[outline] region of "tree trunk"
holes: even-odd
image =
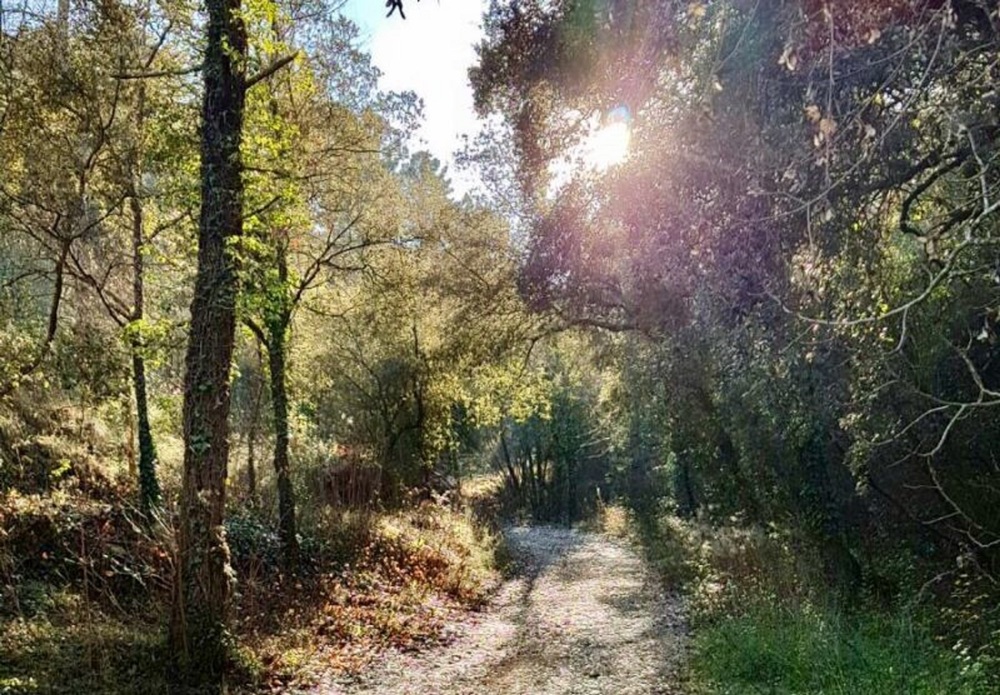
[[[762,517],[761,509],[751,484],[744,474],[740,466],[739,455],[733,442],[727,431],[720,425],[718,429],[718,444],[719,458],[721,465],[729,471],[736,490],[736,498],[741,510],[748,515],[751,521],[759,521]]]
[[[255,453],[255,443],[257,435],[257,420],[254,416],[248,436],[247,469],[246,471],[247,479],[247,492],[248,502],[251,507],[256,507],[257,503],[257,483]]]
[[[139,475],[141,507],[147,518],[160,506],[161,491],[156,474],[156,467],[158,459],[149,419],[147,389],[144,358],[137,352],[133,350],[133,383],[136,405],[139,451]]]
[[[426,499],[430,499],[433,468],[433,463],[426,449],[426,437],[425,426],[426,418],[423,377],[424,358],[420,347],[418,330],[416,321],[414,318],[411,328],[413,339],[414,362],[413,389],[413,395],[415,407],[415,427],[417,460],[420,470],[422,496]]]
[[[286,339],[289,318],[283,317],[271,328],[271,336],[267,345],[272,403],[275,431],[274,466],[277,481],[279,520],[279,532],[283,553],[284,562],[287,570],[294,571],[298,563],[298,550],[294,492],[290,475],[289,446],[288,401],[286,383]]]
[[[500,442],[506,468],[509,476],[510,483],[516,496],[520,496],[520,483],[512,461],[506,439],[505,430],[505,426],[501,422],[500,435]]]
[[[263,376],[263,359],[261,353],[261,343],[257,340],[258,372],[255,379],[253,399],[252,403],[248,433],[247,470],[247,487],[248,499],[251,506],[257,506],[257,477],[256,472],[255,449],[260,419],[260,413],[264,387]]]
[[[137,438],[136,431],[136,421],[135,414],[132,409],[131,395],[129,396],[124,406],[128,412],[128,429],[127,468],[129,479],[138,479],[138,475],[136,443]]]
[[[696,495],[692,478],[691,464],[686,453],[679,457],[679,480],[680,496],[679,513],[684,518],[691,518],[695,516],[698,510],[698,501]]]
[[[149,418],[146,376],[142,340],[140,335],[132,343],[133,383],[136,405],[139,451],[138,467],[141,508],[148,519],[160,503],[161,492],[156,475],[157,455]],[[132,218],[133,308],[132,321],[138,322],[144,319],[144,213],[138,190],[140,183],[141,172],[139,159],[137,155],[133,164],[130,203]],[[140,134],[143,127],[144,85],[138,87],[137,127]]]
[[[278,497],[279,533],[285,569],[292,572],[297,568],[299,552],[297,539],[296,516],[294,491],[290,475],[287,376],[287,339],[295,302],[291,292],[288,265],[288,253],[289,239],[287,230],[279,228],[274,231],[279,300],[277,309],[265,319],[266,336],[262,336],[268,355],[273,416],[275,429],[275,441],[273,462],[276,478]],[[280,121],[280,112],[277,97],[272,90],[269,102],[269,111],[276,122]],[[272,20],[271,28],[276,42],[282,36],[276,15]],[[287,155],[283,147],[278,150],[282,156]],[[277,55],[272,55],[272,60],[277,60]]]
[[[229,376],[233,351],[238,283],[234,260],[227,246],[242,233],[243,190],[240,149],[246,91],[244,68],[246,34],[238,0],[207,0],[207,38],[203,67],[204,82],[201,160],[201,201],[198,263],[187,352],[183,420],[185,446],[183,487],[180,508],[178,587],[173,607],[170,636],[180,679],[188,691],[224,692],[227,658],[227,626],[231,590],[228,548],[223,527],[228,454],[228,419],[231,401]]]

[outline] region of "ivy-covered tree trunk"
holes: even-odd
[[[278,494],[279,532],[286,569],[294,570],[298,563],[298,549],[294,490],[290,475],[288,401],[286,378],[287,342],[287,334],[290,317],[282,314],[270,328],[271,335],[267,344],[275,435],[274,464]]]
[[[201,198],[198,263],[187,352],[183,420],[185,445],[183,490],[181,496],[179,584],[172,616],[171,642],[179,663],[179,674],[186,688],[222,692],[227,660],[227,623],[231,590],[231,573],[223,523],[228,453],[228,419],[230,407],[230,370],[233,351],[238,283],[234,259],[229,245],[242,233],[243,190],[240,151],[246,92],[244,60],[247,42],[239,0],[207,0],[207,41],[203,65],[204,85],[201,145]]]

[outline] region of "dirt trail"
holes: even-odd
[[[418,654],[393,653],[356,683],[329,685],[320,691],[328,695],[564,695],[577,694],[644,695],[681,693],[676,675],[683,655],[685,629],[681,602],[660,590],[636,552],[623,542],[602,535],[545,527],[518,527],[507,530],[507,540],[523,571],[503,586],[489,608],[457,626],[457,636],[449,646]]]

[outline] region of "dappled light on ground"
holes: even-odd
[[[685,624],[682,606],[678,598],[664,593],[631,547],[608,536],[552,527],[514,527],[505,534],[517,566],[516,575],[503,586],[492,604],[483,612],[457,624],[453,644],[418,656],[397,651],[356,682],[331,682],[321,691],[329,695],[398,695],[426,693],[445,695],[558,695],[580,693],[615,695],[650,695],[682,692],[677,678],[683,659]]]

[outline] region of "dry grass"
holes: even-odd
[[[243,644],[258,658],[269,685],[308,685],[329,672],[351,674],[365,668],[386,649],[417,650],[448,640],[446,628],[457,613],[480,607],[500,579],[493,563],[495,539],[475,525],[468,514],[440,505],[427,503],[417,509],[391,513],[365,514],[354,512],[330,513],[317,524],[316,534],[325,541],[329,560],[319,564],[327,568],[291,582],[279,576],[244,583],[241,594],[240,633]]]
[[[414,509],[389,513],[313,511],[302,524],[307,564],[300,576],[290,579],[277,570],[277,538],[264,523],[235,528],[230,540],[237,543],[239,534],[257,534],[248,554],[234,553],[238,578],[234,630],[239,645],[237,669],[252,683],[268,685],[307,684],[324,672],[357,672],[386,649],[416,650],[442,641],[455,614],[479,607],[500,578],[494,568],[495,537],[474,523],[471,514],[443,504],[426,503]],[[0,498],[0,692],[165,692],[167,665],[162,642],[171,581],[172,540],[169,531],[147,532],[121,494],[103,501],[75,492],[26,495],[10,492]]]

